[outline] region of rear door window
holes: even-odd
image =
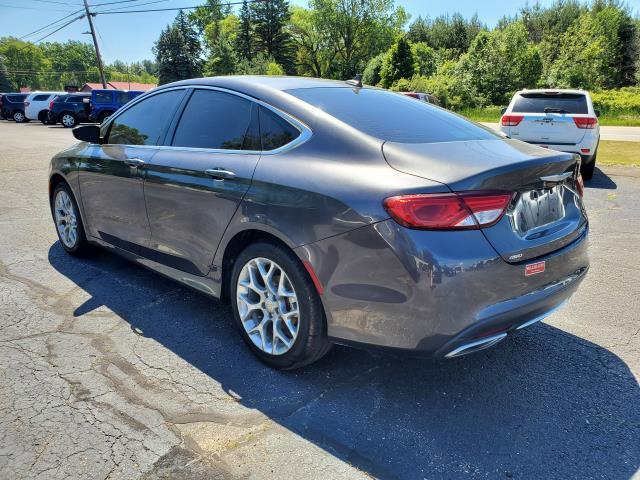
[[[288,93],[312,105],[358,130],[381,140],[402,143],[427,143],[492,139],[499,138],[498,135],[455,114],[404,95],[383,90],[364,88],[338,88],[308,88],[287,90]]]
[[[192,95],[177,125],[171,146],[182,147],[233,150],[255,150],[257,141],[257,105],[253,102],[239,96],[223,92],[211,90],[196,90]]]
[[[173,90],[151,96],[132,106],[116,117],[111,124],[108,137],[108,144],[145,145],[156,145],[164,134],[169,122],[184,94],[184,90]]]
[[[83,103],[85,96],[70,96],[69,98],[68,96],[67,102],[76,103]]]
[[[582,94],[565,93],[559,94],[531,93],[523,93],[516,97],[512,112],[521,113],[556,113],[579,114],[588,114],[588,108],[586,96]]]
[[[48,94],[44,94],[42,95],[38,95],[34,96],[33,101],[45,101],[49,99],[50,95]]]
[[[96,103],[112,103],[112,101],[113,97],[112,92],[95,92],[94,96],[95,102]]]
[[[120,105],[124,105],[125,104],[129,101],[131,97],[130,98],[129,92],[116,92],[116,103]]]
[[[262,149],[266,151],[277,149],[291,142],[300,135],[300,131],[284,119],[268,109],[264,107],[260,107],[260,132]]]

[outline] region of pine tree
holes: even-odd
[[[159,83],[163,84],[178,80],[197,77],[202,75],[201,45],[197,33],[183,11],[179,11],[172,25],[163,30],[154,47],[154,52],[158,63]]]
[[[252,60],[254,51],[253,44],[253,39],[251,11],[247,0],[244,0],[240,12],[240,28],[236,43],[236,50],[240,59]]]
[[[293,46],[290,35],[286,27],[290,20],[290,15],[289,4],[287,0],[267,0],[259,2],[252,3],[252,16],[254,27],[255,36],[259,50],[274,58],[278,64],[282,66],[287,73],[295,73]]]
[[[407,79],[411,78],[415,71],[415,58],[410,45],[405,37],[400,37],[387,53],[382,66],[380,74],[383,86],[387,88],[391,87],[395,82],[402,78]]]

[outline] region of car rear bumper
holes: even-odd
[[[327,314],[328,334],[336,343],[342,343],[396,349],[437,357],[457,356],[465,351],[452,352],[471,343],[499,337],[498,341],[527,324],[541,319],[568,299],[577,288],[588,270],[587,230],[576,240],[560,250],[521,264],[507,263],[499,256],[480,231],[437,232],[412,230],[401,227],[391,220],[382,222],[296,249],[299,256],[311,265],[323,286],[322,300]],[[545,261],[545,272],[525,277],[525,263]]]

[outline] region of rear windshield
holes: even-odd
[[[430,105],[407,96],[383,90],[344,88],[308,88],[288,90],[288,93],[322,110],[345,123],[369,135],[386,141],[402,143],[430,143],[473,140],[494,139],[497,135],[450,112]]]
[[[512,112],[532,113],[550,113],[587,114],[588,110],[586,95],[569,93],[556,94],[534,93],[518,94],[513,107]]]

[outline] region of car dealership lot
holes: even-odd
[[[49,156],[73,142],[69,129],[0,122],[0,235],[0,478],[236,478],[364,478],[369,477],[394,478],[630,478],[640,468],[640,314],[640,169],[607,167],[587,185],[586,201],[591,221],[591,272],[567,306],[542,324],[479,354],[441,363],[337,347],[319,363],[288,374],[268,369],[252,356],[232,326],[229,308],[104,252],[83,261],[65,255],[57,240],[47,205],[47,172]]]

